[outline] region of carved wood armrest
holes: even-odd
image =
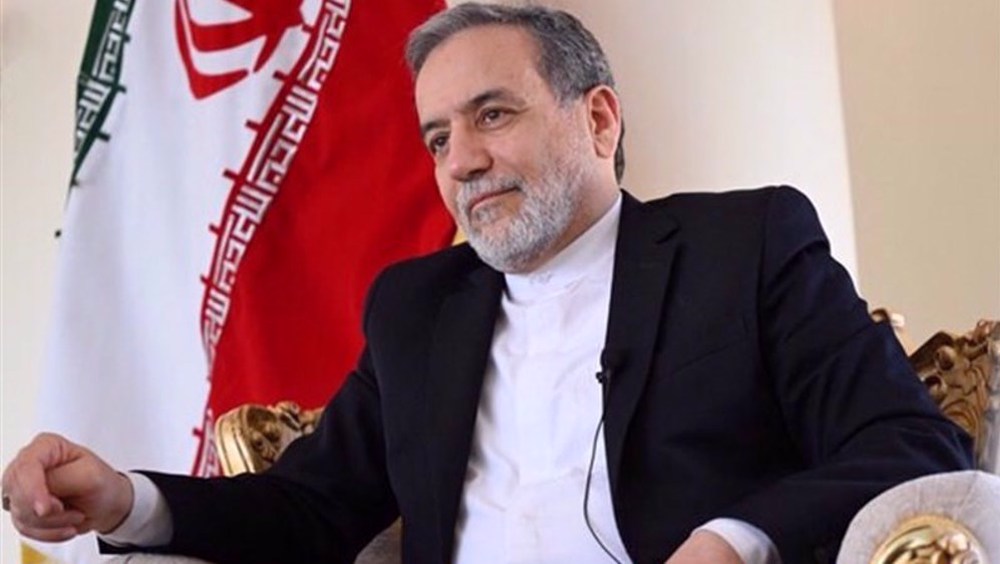
[[[1000,441],[1000,415],[1000,322],[983,320],[971,331],[962,335],[945,332],[937,333],[910,355],[910,360],[918,375],[943,413],[973,437],[977,467],[987,471],[998,472],[997,448]]]
[[[871,311],[871,317],[877,321],[890,323],[918,376],[926,386],[932,398],[944,414],[973,437],[977,469],[1000,474],[1000,376],[1000,321],[982,320],[970,331],[961,335],[943,331],[937,333],[914,351],[905,327],[905,318],[884,308]]]
[[[245,404],[227,412],[217,419],[215,429],[216,446],[224,475],[231,476],[246,472],[257,473],[270,467],[293,440],[315,430],[323,409],[302,410],[295,402],[285,401],[269,406],[254,404]]]

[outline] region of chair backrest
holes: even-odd
[[[980,321],[973,330],[961,335],[945,332],[938,332],[911,354],[910,359],[918,375],[943,413],[973,437],[977,468],[998,474],[998,449],[1000,445],[1000,321]]]
[[[293,440],[314,430],[322,413],[321,409],[302,410],[295,402],[285,401],[269,406],[254,404],[245,404],[227,412],[217,419],[215,427],[215,443],[224,474],[230,476],[248,472],[258,473],[271,466]]]

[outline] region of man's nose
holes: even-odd
[[[448,173],[454,180],[465,181],[473,179],[481,175],[489,169],[492,163],[490,154],[479,135],[464,128],[456,128],[451,132],[448,142],[448,151],[446,164]]]

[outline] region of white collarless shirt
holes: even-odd
[[[606,331],[620,204],[620,200],[592,227],[541,268],[527,275],[507,274],[478,409],[471,452],[457,525],[455,563],[503,562],[513,564],[606,563],[611,561],[592,537],[584,521],[583,496],[594,435],[601,417],[602,390],[596,379]],[[628,560],[613,517],[602,434],[599,438],[589,500],[591,523],[604,544],[622,563]]]

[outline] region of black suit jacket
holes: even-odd
[[[909,366],[889,327],[872,322],[846,271],[830,257],[827,241],[808,200],[792,188],[774,188],[721,194],[676,195],[644,205],[625,195],[616,252],[607,341],[620,355],[609,385],[606,412],[606,450],[616,522],[632,561],[662,563],[697,526],[715,517],[734,517],[756,525],[770,536],[787,564],[832,558],[850,518],[868,499],[896,483],[922,474],[969,467],[968,438],[940,415]],[[150,474],[168,499],[174,519],[174,541],[162,551],[194,554],[219,562],[349,562],[371,537],[402,514],[405,563],[448,563],[453,556],[455,528],[482,381],[503,285],[503,276],[483,264],[466,245],[387,268],[371,288],[364,320],[367,345],[356,370],[328,406],[316,434],[294,443],[275,467],[265,475],[209,480]]]

